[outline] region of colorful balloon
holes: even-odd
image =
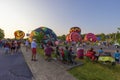
[[[77,42],[81,41],[81,37],[79,33],[75,32],[71,32],[73,33],[70,33],[70,41],[74,41]]]
[[[70,31],[68,32],[73,33],[71,32],[76,32],[80,34],[81,34],[81,29],[78,27],[74,27],[70,28]]]
[[[34,36],[42,34],[44,35],[44,40],[48,41],[50,39],[54,41],[58,39],[57,38],[56,34],[53,32],[54,31],[46,27],[40,27],[36,29],[31,32],[29,39],[31,41]]]
[[[81,41],[82,37],[81,39],[81,29],[78,27],[72,27],[71,29],[70,27],[69,33],[66,37],[66,41],[69,42],[75,41],[76,42]]]
[[[66,36],[66,41],[68,42],[72,42],[73,41],[78,42],[82,40],[82,39],[79,33],[75,32],[73,32],[69,34]]]
[[[97,38],[93,33],[89,33],[87,34],[86,34],[84,39],[85,41],[96,42]]]
[[[25,33],[23,31],[19,30],[18,30],[14,32],[15,39],[23,39],[25,35]]]

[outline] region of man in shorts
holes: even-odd
[[[31,43],[32,57],[31,61],[32,60],[33,61],[37,61],[36,56],[36,52],[37,44],[35,39],[33,39],[33,41]]]

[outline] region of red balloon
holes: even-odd
[[[79,33],[75,32],[71,32],[73,33],[70,33],[70,41],[74,41],[77,42],[81,41],[81,37]]]
[[[86,34],[84,39],[87,41],[94,42],[96,42],[97,38],[93,33],[90,33]]]

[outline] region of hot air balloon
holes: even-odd
[[[84,39],[85,41],[96,42],[97,38],[93,33],[89,33],[87,34],[86,34]]]
[[[69,33],[66,37],[66,41],[68,42],[72,42],[73,41],[77,42],[81,41],[82,37],[81,39],[81,29],[78,27],[72,27],[71,29],[70,27]]]
[[[66,36],[66,41],[69,42],[75,41],[76,42],[80,42],[82,38],[81,38],[80,34],[76,32],[73,32],[69,34]]]
[[[54,41],[58,39],[57,38],[56,34],[53,32],[54,31],[49,28],[45,27],[40,27],[32,31],[30,35],[29,40],[32,41],[32,40],[34,37],[34,36],[42,34],[44,35],[44,41],[46,42],[50,40]]]
[[[70,27],[69,33],[76,32],[80,34],[81,34],[81,29],[78,27],[72,27],[71,29]]]
[[[16,30],[14,33],[15,39],[23,39],[25,35],[25,33],[24,32],[20,30]]]
[[[74,41],[77,42],[81,41],[81,37],[79,33],[75,32],[70,33],[70,34],[69,38],[70,36],[70,41]]]

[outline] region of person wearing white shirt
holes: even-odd
[[[31,43],[32,57],[33,58],[30,60],[35,61],[38,60],[36,58],[36,54],[37,42],[36,44],[35,39],[33,39],[33,41]]]

